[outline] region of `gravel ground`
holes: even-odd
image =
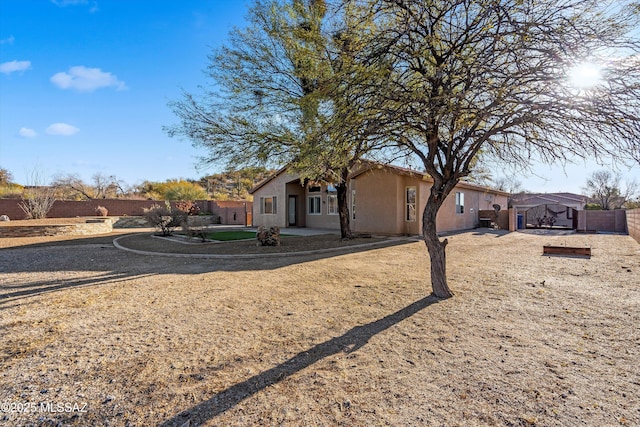
[[[445,301],[429,298],[428,259],[423,242],[406,242],[383,248],[355,249],[347,253],[251,260],[197,259],[139,255],[116,249],[110,241],[124,234],[68,238],[0,239],[0,425],[204,425],[371,426],[375,425],[640,426],[640,245],[626,235],[534,235],[486,231],[451,234],[447,248],[448,280],[456,296]],[[592,258],[542,257],[542,244],[592,247]]]

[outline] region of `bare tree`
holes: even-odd
[[[35,170],[31,174],[28,185],[25,188],[23,199],[19,204],[20,209],[25,213],[26,219],[40,219],[45,218],[55,202],[54,188],[50,186],[46,185],[41,173]]]
[[[93,188],[82,180],[77,174],[57,174],[51,184],[56,190],[60,198],[74,200],[78,199],[85,200],[92,200],[94,197],[94,192]]]
[[[493,181],[491,186],[496,189],[502,191],[512,194],[520,193],[524,191],[522,186],[522,182],[513,176],[501,176],[492,180]]]
[[[621,186],[621,175],[618,173],[613,173],[607,170],[593,172],[588,178],[584,190],[593,202],[598,204],[603,210],[618,209],[622,208],[625,204],[627,200],[632,200],[637,191],[637,184],[635,180],[625,182],[624,190]]]
[[[434,181],[423,214],[423,234],[431,260],[431,282],[434,294],[440,298],[454,295],[447,284],[445,249],[448,241],[438,239],[436,217],[444,201],[460,180],[472,174],[474,160],[481,152],[526,167],[534,158],[548,163],[576,158],[627,159],[640,162],[640,47],[637,38],[639,8],[634,1],[589,0],[347,0],[348,3],[364,3],[384,28],[369,35],[368,50],[362,53],[362,64],[379,60],[390,63],[392,72],[386,85],[376,89],[382,104],[394,103],[397,112],[387,134],[419,159]],[[575,67],[588,63],[599,64],[602,77],[591,86],[573,85],[570,76]]]
[[[114,198],[127,194],[128,192],[125,188],[125,183],[117,178],[113,175],[107,176],[100,173],[95,173],[92,178],[93,185],[86,183],[77,174],[57,175],[52,183],[62,198],[69,199],[79,199],[86,200]]]
[[[113,175],[106,176],[100,173],[97,173],[92,176],[93,182],[93,186],[95,194],[95,198],[101,199],[112,198],[117,198],[118,196],[126,193],[123,182],[119,180]]]

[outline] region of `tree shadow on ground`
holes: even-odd
[[[100,275],[77,279],[58,281],[38,281],[26,282],[19,285],[8,286],[0,285],[0,310],[10,308],[9,303],[16,302],[28,297],[41,295],[66,289],[73,288],[79,288],[111,284],[117,283],[123,281],[151,276],[154,274],[136,275],[134,276],[122,273],[106,273]]]
[[[384,245],[369,247],[344,247],[335,251],[306,255],[285,254],[276,257],[239,259],[234,257],[223,259],[212,259],[191,257],[187,254],[182,256],[172,257],[165,254],[145,255],[129,252],[116,248],[113,243],[114,239],[122,236],[135,235],[141,233],[120,233],[110,235],[84,236],[68,239],[47,241],[6,247],[0,249],[0,274],[7,273],[12,275],[0,279],[0,310],[7,307],[8,303],[51,292],[72,288],[83,288],[102,285],[155,275],[172,274],[182,275],[199,274],[220,271],[253,271],[272,270],[292,265],[378,249],[408,242],[404,241],[390,242]]]
[[[324,342],[297,354],[281,364],[234,385],[216,394],[209,399],[181,412],[175,416],[161,424],[162,427],[190,425],[199,425],[210,420],[232,408],[246,399],[263,390],[284,380],[323,359],[341,352],[348,353],[355,352],[366,344],[371,338],[419,312],[427,307],[440,301],[436,296],[430,295],[415,302],[390,315],[365,325],[354,327],[344,334]]]

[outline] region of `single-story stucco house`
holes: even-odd
[[[427,174],[400,167],[366,162],[351,175],[348,185],[348,196],[351,230],[358,233],[371,233],[395,235],[416,235],[422,233],[422,214],[433,182]],[[339,230],[337,196],[333,184],[324,182],[305,182],[296,174],[284,167],[271,177],[260,183],[250,191],[254,198],[253,209],[253,226],[306,227]],[[437,226],[439,233],[476,228],[479,224],[479,211],[484,210],[493,210],[495,205],[500,205],[501,209],[507,209],[508,193],[467,183],[461,181],[446,199],[437,216]]]

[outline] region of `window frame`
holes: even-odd
[[[417,186],[406,186],[405,189],[405,222],[417,222]],[[413,190],[413,201],[411,202],[409,198],[409,191]]]
[[[354,189],[352,189],[351,194],[351,218],[352,220],[356,220],[356,190]]]
[[[273,195],[275,196],[270,196],[260,197],[260,214],[265,215],[276,215],[277,213],[277,196]],[[266,203],[268,199],[271,199],[271,212],[267,212],[266,206],[267,207]]]
[[[307,200],[308,202],[307,214],[310,215],[322,215],[322,199],[320,195],[310,195]],[[316,213],[316,208],[318,208]],[[317,203],[314,201],[317,200]]]
[[[464,192],[456,192],[455,195],[455,210],[456,214],[463,214],[465,213],[464,196]]]
[[[327,214],[330,215],[338,215],[338,202],[337,195],[335,194],[329,194],[327,197]]]

